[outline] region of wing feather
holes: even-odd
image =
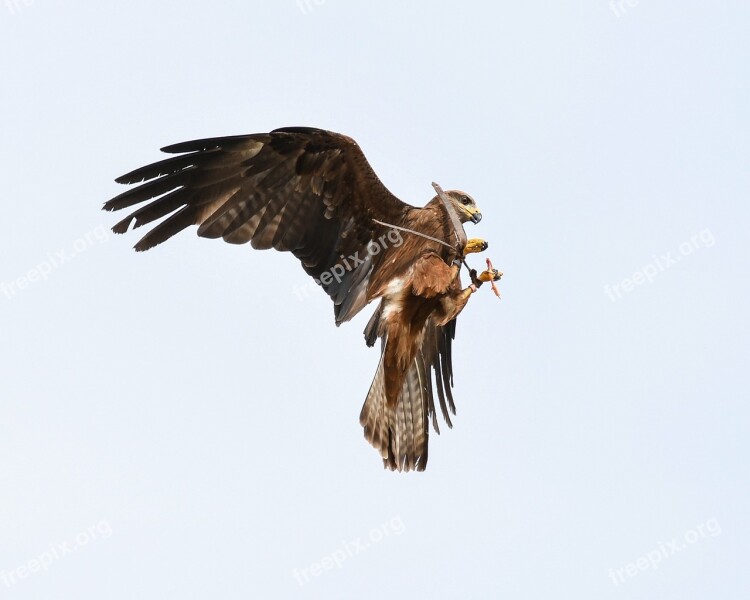
[[[348,137],[319,129],[292,127],[266,133],[193,140],[164,147],[161,151],[177,155],[131,171],[116,180],[121,183],[141,183],[104,203],[105,210],[119,210],[145,203],[116,224],[112,230],[121,233],[162,219],[134,247],[140,251],[158,245],[189,226],[197,225],[199,237],[222,238],[233,244],[250,243],[254,248],[294,252],[308,274],[317,279],[340,262],[340,255],[363,254],[367,244],[388,231],[372,219],[397,224],[411,207],[394,197],[376,176],[358,145]],[[366,270],[358,269],[322,287],[333,300],[337,323],[350,319],[364,304],[363,288],[369,280],[369,272],[380,268],[382,261],[376,256]]]

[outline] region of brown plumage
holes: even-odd
[[[137,251],[147,250],[192,225],[198,225],[198,235],[238,244],[249,242],[255,248],[291,251],[331,298],[337,325],[352,318],[370,301],[381,299],[366,328],[365,337],[369,347],[381,338],[381,360],[360,415],[366,438],[380,453],[387,468],[398,470],[424,470],[428,458],[428,420],[439,433],[434,400],[435,387],[442,415],[451,427],[449,412],[456,414],[452,394],[451,344],[455,334],[455,320],[473,290],[461,287],[458,261],[465,250],[456,235],[456,221],[451,221],[450,210],[463,222],[482,218],[472,198],[460,191],[445,192],[451,206],[449,210],[437,195],[422,209],[404,203],[391,194],[375,174],[358,145],[349,137],[317,129],[294,127],[265,133],[190,141],[161,149],[176,156],[135,170],[117,179],[118,183],[139,184],[107,202],[104,209],[115,210],[141,205],[112,228],[117,234],[162,219],[134,246]]]

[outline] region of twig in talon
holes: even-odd
[[[495,295],[499,298],[501,297],[498,289],[492,276],[494,272],[494,270],[490,259],[487,257],[486,262],[487,266],[490,273],[490,278],[491,288]]]

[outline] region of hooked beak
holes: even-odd
[[[472,213],[470,218],[473,223],[476,224],[480,222],[482,218],[482,214],[478,210]]]

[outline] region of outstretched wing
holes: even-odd
[[[373,271],[379,268],[379,255],[370,256],[366,249],[369,242],[388,232],[372,219],[396,225],[411,207],[392,195],[375,174],[358,145],[349,137],[319,129],[292,127],[265,133],[189,141],[165,147],[162,151],[179,155],[138,169],[119,177],[116,182],[130,184],[145,182],[106,202],[103,209],[116,210],[142,205],[112,228],[115,233],[125,233],[133,223],[135,228],[166,218],[154,226],[135,246],[136,251],[147,250],[192,225],[197,225],[200,236],[239,244],[249,242],[254,248],[290,251],[300,260],[306,272],[320,282],[334,303],[337,324],[352,318],[366,303],[367,283]]]
[[[455,414],[455,407],[452,394],[453,381],[451,351],[456,325],[455,319],[442,326],[438,326],[430,319],[426,324],[421,347],[408,370],[402,386],[398,404],[389,409],[386,397],[382,358],[360,415],[360,422],[364,429],[365,438],[379,451],[387,469],[400,471],[425,470],[428,458],[429,421],[431,420],[436,433],[440,433],[434,399],[434,392],[436,387],[441,412],[448,426],[452,427],[450,413]],[[364,334],[368,345],[373,345],[377,338],[373,327],[369,325]]]

